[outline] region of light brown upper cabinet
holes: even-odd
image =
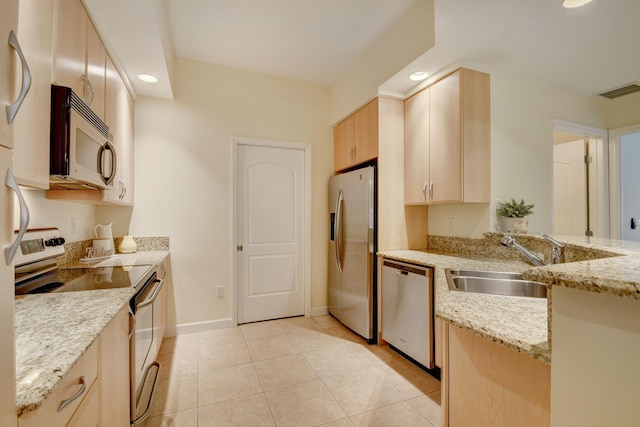
[[[459,69],[433,84],[428,88],[408,99],[405,104],[405,204],[425,203],[436,204],[461,203],[488,203],[490,199],[490,80],[488,74],[466,69]],[[426,149],[428,161],[423,165],[412,156],[425,156]]]
[[[79,96],[83,97],[84,101],[104,121],[105,97],[105,79],[106,51],[98,34],[80,0],[55,0],[54,27],[53,66],[52,81],[56,84],[69,87]]]
[[[378,154],[378,98],[376,98],[338,124],[334,129],[334,171],[341,171],[377,158]]]
[[[405,204],[426,204],[429,200],[430,171],[429,166],[429,98],[430,92],[427,88],[405,100],[404,105],[405,150],[404,155],[404,190]]]
[[[103,190],[103,200],[124,205],[133,205],[133,171],[134,167],[133,156],[133,119],[134,107],[133,100],[110,57],[108,55],[107,60],[106,99],[105,122],[109,127],[117,153],[117,168],[112,190]]]
[[[21,185],[44,189],[49,189],[51,85],[51,67],[53,16],[54,10],[52,1],[47,0],[19,0],[19,21],[17,29],[17,36],[31,75],[31,87],[20,109],[13,122],[15,144],[14,155],[14,172],[17,182]],[[22,85],[22,73],[19,69],[15,74],[14,87],[16,91],[16,96]]]

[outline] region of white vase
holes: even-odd
[[[525,234],[528,230],[528,221],[524,218],[505,218],[505,222],[508,233]]]
[[[118,248],[120,253],[135,253],[137,249],[137,246],[132,236],[124,236]]]

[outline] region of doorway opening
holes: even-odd
[[[640,124],[611,130],[609,134],[609,141],[611,164],[611,184],[610,188],[611,198],[610,214],[611,218],[611,237],[622,240],[640,241],[640,194],[637,184],[640,179],[640,169],[638,165],[640,161]]]
[[[581,235],[601,237],[609,237],[610,232],[609,217],[608,144],[607,130],[562,121],[553,120],[553,187],[552,220],[554,234],[571,235]]]

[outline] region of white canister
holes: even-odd
[[[120,253],[135,253],[137,250],[137,246],[132,236],[126,235],[128,236],[124,236],[118,248]]]

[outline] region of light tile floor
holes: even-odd
[[[239,426],[416,426],[439,427],[443,424],[440,403],[440,382],[387,347],[369,345],[330,316],[309,318],[300,317],[248,324],[233,328],[167,338],[163,340],[159,358],[162,370],[151,416],[146,420],[145,427],[169,426],[178,427]]]

